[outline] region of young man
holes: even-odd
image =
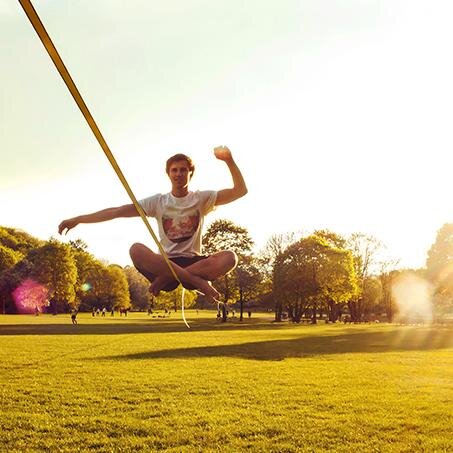
[[[186,288],[197,289],[212,302],[218,300],[219,295],[210,282],[230,272],[237,264],[237,257],[233,251],[222,251],[209,256],[201,256],[201,234],[204,216],[217,206],[229,203],[247,194],[247,188],[242,175],[233,158],[230,150],[224,146],[214,148],[215,157],[228,165],[233,181],[233,187],[217,191],[189,191],[188,187],[195,168],[191,159],[183,154],[178,154],[168,159],[166,168],[171,184],[171,193],[159,194],[138,201],[146,214],[157,219],[161,243],[171,262],[175,273]],[[178,284],[164,258],[160,255],[155,253],[143,244],[135,243],[130,247],[130,256],[136,268],[152,282],[150,290],[156,296],[161,290],[170,291],[176,288]],[[133,203],[106,209],[93,213],[79,216],[62,221],[58,229],[59,233],[67,232],[80,223],[94,223],[106,221],[121,217],[134,217],[139,215]]]

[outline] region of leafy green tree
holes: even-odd
[[[446,311],[453,306],[453,224],[447,223],[442,226],[438,232],[435,241],[429,250],[426,265],[426,275],[429,280],[434,286],[435,290],[434,295],[434,300],[436,308],[438,312]]]
[[[132,266],[126,266],[124,270],[128,283],[130,300],[132,308],[138,310],[143,311],[153,307],[154,301],[154,296],[149,292],[150,283],[147,279]]]
[[[381,280],[377,277],[367,277],[364,282],[362,296],[362,301],[364,305],[363,311],[365,320],[369,320],[371,314],[375,313],[379,303],[381,301],[383,292],[382,287]]]
[[[379,303],[379,308],[380,312],[385,312],[386,317],[389,322],[392,322],[397,312],[397,308],[392,292],[392,286],[395,279],[399,274],[399,271],[395,269],[399,261],[385,261],[381,263],[380,271],[378,277],[380,281],[381,287],[381,297]]]
[[[329,244],[334,247],[338,249],[347,249],[347,244],[348,244],[346,239],[340,235],[336,233],[326,229],[322,230],[317,230],[312,234],[317,236],[318,237],[322,238]]]
[[[10,248],[0,244],[0,274],[5,271],[13,267],[22,257],[20,253]]]
[[[328,249],[324,249],[323,259],[323,263],[319,265],[318,278],[321,296],[321,300],[325,302],[328,313],[329,321],[334,322],[338,320],[344,305],[358,293],[358,284],[355,270],[353,257],[351,251],[336,247],[339,245],[344,245],[344,242],[331,242]]]
[[[353,233],[348,240],[348,248],[352,251],[354,259],[355,269],[358,281],[358,291],[355,296],[348,301],[348,306],[352,322],[358,322],[362,321],[365,311],[367,305],[364,299],[365,282],[369,276],[378,273],[378,265],[377,256],[382,247],[382,243],[372,236],[361,233]]]
[[[182,292],[183,288],[180,284],[174,291],[166,292],[162,290],[155,299],[155,308],[162,309],[173,310],[176,312],[181,305],[182,299]],[[185,290],[184,295],[184,306],[186,309],[194,306],[196,300],[197,294],[195,291]]]
[[[357,292],[357,285],[353,259],[350,251],[338,248],[333,241],[329,241],[324,237],[313,234],[292,244],[281,254],[276,258],[274,268],[274,290],[277,297],[281,298],[293,322],[299,322],[303,316],[310,312],[312,321],[316,323],[318,312],[326,302],[331,309],[330,318],[335,321],[339,315],[334,309],[345,302]]]
[[[264,248],[260,253],[258,258],[261,272],[264,277],[263,286],[264,292],[262,299],[267,300],[272,299],[275,313],[275,320],[279,322],[282,321],[283,303],[283,299],[277,296],[278,292],[274,281],[275,271],[276,273],[275,265],[276,259],[281,256],[287,247],[291,244],[295,242],[295,233],[287,233],[283,234],[273,234],[268,240]],[[266,295],[266,288],[268,293]]]
[[[13,302],[11,294],[15,288],[15,284],[18,279],[14,274],[13,269],[22,257],[21,253],[0,244],[0,299],[2,307],[2,313],[5,314],[7,306],[11,306]]]
[[[110,287],[109,293],[108,304],[109,309],[117,308],[118,309],[127,309],[131,306],[128,283],[127,277],[122,267],[118,265],[112,264],[107,267],[107,272],[111,282]]]
[[[40,247],[44,242],[34,237],[23,231],[18,230],[13,228],[5,227],[0,227],[0,244],[5,246],[16,251],[20,252],[25,255],[29,250]]]
[[[87,310],[91,310],[92,294],[92,289],[93,283],[98,276],[102,265],[96,258],[86,251],[87,248],[83,241],[78,240],[69,242],[72,249],[73,254],[77,270],[77,278],[75,286],[76,300],[76,304],[81,311]]]
[[[5,313],[17,313],[17,308],[13,297],[13,293],[30,274],[32,269],[31,263],[24,258],[18,262],[12,267],[6,270],[0,274],[0,295]]]
[[[77,280],[77,270],[72,250],[70,246],[51,239],[42,246],[31,250],[27,256],[27,260],[31,263],[32,268],[30,277],[42,284],[48,289],[48,295],[51,306],[54,312],[63,311],[74,306],[76,300],[74,286]]]
[[[236,284],[238,288],[240,308],[240,321],[243,320],[244,303],[257,296],[261,287],[262,276],[256,258],[251,255],[244,255],[235,270]]]
[[[212,254],[223,250],[227,250],[235,252],[241,261],[241,257],[251,253],[253,245],[253,241],[250,236],[246,228],[239,226],[228,220],[215,220],[208,228],[202,239],[203,248],[205,253]],[[223,304],[227,304],[231,300],[239,297],[239,289],[236,282],[234,273],[230,273],[214,282],[214,286],[222,296],[222,300]],[[226,321],[226,316],[225,305],[223,305],[223,320]]]
[[[316,314],[320,292],[320,288],[318,279],[319,267],[324,249],[328,248],[328,243],[324,240],[315,236],[311,236],[307,238],[303,238],[292,244],[280,255],[276,258],[274,266],[274,289],[276,297],[280,297],[293,322],[300,322],[303,315],[307,312],[309,308],[312,308],[312,319],[316,322]]]
[[[212,254],[224,250],[229,250],[241,255],[250,253],[254,244],[246,228],[237,225],[229,220],[219,219],[210,224],[202,238],[203,249],[206,254]]]
[[[116,265],[105,265],[97,260],[95,260],[90,263],[86,279],[86,293],[83,298],[84,304],[84,308],[89,310],[95,308],[101,309],[105,308],[110,311],[115,308],[130,308],[130,302],[129,289],[126,274],[120,266]]]

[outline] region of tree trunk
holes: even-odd
[[[275,305],[275,321],[277,322],[281,322],[282,320],[282,306],[281,302],[276,302]]]
[[[314,305],[312,311],[311,325],[312,324],[317,324],[317,309],[316,305]]]
[[[241,309],[241,314],[239,316],[239,321],[242,321],[242,319],[244,311],[244,302],[242,298],[242,289],[240,289],[239,292],[239,302]]]

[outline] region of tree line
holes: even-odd
[[[254,243],[246,228],[224,219],[213,221],[202,238],[204,253],[209,254],[226,249],[235,251],[240,258],[236,270],[213,283],[221,295],[223,303],[236,306],[241,320],[245,306],[274,311],[276,321],[288,319],[294,322],[308,321],[314,323],[320,318],[333,322],[340,320],[359,322],[375,319],[394,320],[399,310],[392,293],[392,285],[400,276],[410,272],[428,281],[433,286],[432,297],[438,314],[447,313],[453,306],[453,224],[444,224],[427,254],[426,266],[421,269],[405,270],[397,269],[397,261],[381,261],[382,244],[374,237],[359,232],[346,238],[327,230],[319,230],[305,236],[294,233],[272,235],[261,252],[253,252]],[[0,226],[0,301],[3,313],[18,312],[16,292],[29,281],[45,290],[27,293],[28,311],[41,302],[33,298],[45,298],[45,310],[56,313],[74,309],[85,311],[100,308],[146,310],[150,308],[178,309],[181,298],[181,289],[154,297],[149,292],[149,282],[133,267],[105,263],[90,254],[85,243],[80,240],[63,243],[53,238],[47,241],[40,240],[23,231]],[[203,298],[192,291],[186,293],[185,306],[205,306]]]

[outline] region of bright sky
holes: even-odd
[[[272,234],[326,228],[341,234],[361,232],[375,236],[387,246],[388,254],[406,267],[421,267],[438,230],[444,223],[453,221],[452,186],[452,159],[453,62],[451,58],[453,4],[452,0],[165,0],[34,0],[34,5],[138,199],[170,188],[163,166],[168,156],[181,152],[191,155],[197,166],[192,189],[221,189],[231,185],[227,167],[211,155],[214,145],[229,145],[250,189],[247,197],[219,209],[205,221],[227,218],[248,229],[259,250]],[[17,0],[0,0],[0,224],[22,229],[44,240],[57,235],[57,227],[62,219],[130,202]],[[95,256],[123,265],[129,264],[128,249],[133,242],[153,243],[140,219],[122,219],[106,223],[77,226],[64,240],[82,238]]]

